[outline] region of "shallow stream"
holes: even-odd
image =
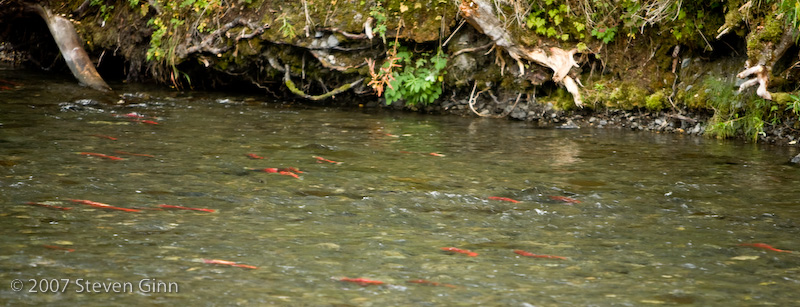
[[[0,92],[0,247],[0,301],[8,305],[225,305],[448,306],[497,305],[526,306],[639,306],[647,304],[746,305],[800,306],[800,170],[784,163],[795,154],[791,149],[691,137],[611,130],[535,128],[530,122],[293,105],[256,96],[155,90],[133,85],[112,85],[129,100],[125,106],[97,99],[68,80],[26,78],[5,70],[0,77],[18,84]],[[72,200],[87,200],[114,206],[90,205]],[[462,253],[441,249],[455,247]]]

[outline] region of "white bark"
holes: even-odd
[[[83,84],[97,90],[106,92],[112,90],[97,72],[93,63],[83,48],[76,31],[70,21],[60,16],[54,15],[46,8],[37,4],[31,6],[45,21],[61,53],[73,75]]]
[[[574,79],[568,75],[572,67],[579,67],[573,56],[577,51],[573,49],[568,51],[555,47],[550,47],[546,50],[542,48],[525,48],[518,45],[510,35],[500,20],[494,14],[492,4],[487,0],[468,0],[462,1],[459,8],[462,15],[475,28],[491,38],[496,45],[506,50],[510,56],[518,62],[522,60],[530,61],[549,68],[554,71],[552,79],[556,82],[562,84],[573,96],[574,101],[577,106],[582,107],[582,101],[578,86]]]

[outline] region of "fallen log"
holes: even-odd
[[[78,79],[80,83],[97,90],[105,92],[112,90],[97,72],[87,53],[83,48],[76,31],[71,22],[65,18],[55,15],[48,9],[38,4],[28,6],[32,9],[45,21],[52,36],[57,44],[61,54],[73,75]]]
[[[578,51],[574,49],[568,51],[557,47],[541,48],[525,48],[516,43],[502,22],[494,15],[492,2],[485,0],[462,0],[459,9],[461,14],[474,28],[490,37],[496,45],[503,48],[517,63],[521,73],[524,73],[524,65],[520,60],[527,60],[552,69],[554,72],[552,80],[563,85],[573,96],[574,101],[577,106],[582,107],[581,97],[577,83],[569,74],[572,67],[579,67],[573,56]]]

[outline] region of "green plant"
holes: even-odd
[[[404,47],[399,47],[396,55],[398,59],[404,63],[402,72],[393,72],[393,79],[385,93],[386,103],[389,104],[401,99],[405,100],[407,105],[412,106],[419,104],[429,104],[433,102],[441,95],[442,89],[441,84],[445,73],[444,69],[447,63],[447,59],[446,55],[442,53],[441,49],[433,56],[427,53],[420,53],[418,57],[414,57],[413,54]]]
[[[613,40],[615,36],[617,31],[617,27],[616,26],[612,27],[605,27],[601,26],[601,27],[596,28],[591,31],[591,35],[602,41],[603,41],[603,43],[607,44]]]
[[[278,18],[282,20],[282,25],[279,30],[280,30],[284,38],[293,39],[296,37],[296,33],[294,27],[289,21],[285,13]]]
[[[791,100],[788,104],[786,108],[786,111],[791,111],[794,115],[799,116],[800,116],[800,95],[798,95],[790,94],[789,96]]]
[[[106,22],[111,18],[111,13],[115,7],[114,5],[107,5],[103,3],[103,0],[91,0],[90,5],[91,6],[99,6],[101,14],[101,17],[105,23]]]
[[[566,41],[570,36],[566,33],[562,33],[560,26],[569,16],[570,12],[569,6],[566,4],[555,5],[554,0],[546,0],[543,6],[539,9],[532,10],[530,14],[527,15],[525,22],[527,27],[534,30],[537,34],[555,38]],[[580,34],[583,30],[583,24],[574,22],[573,25]]]
[[[703,82],[704,91],[712,94],[704,95],[708,105],[715,111],[709,123],[707,133],[718,138],[728,138],[740,134],[750,139],[754,142],[758,141],[759,136],[764,135],[764,128],[767,122],[773,125],[778,123],[781,116],[781,110],[775,102],[747,95],[736,95],[733,89],[733,84],[716,78],[708,77]],[[793,110],[796,105],[790,104]],[[800,107],[800,101],[796,106]]]
[[[387,29],[386,22],[387,18],[386,15],[386,11],[383,6],[381,1],[378,1],[375,6],[370,8],[370,16],[374,18],[375,24],[373,29],[381,38],[385,45],[386,41],[386,36],[385,34]]]

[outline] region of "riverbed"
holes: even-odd
[[[690,136],[603,129],[543,129],[532,123],[499,119],[429,115],[373,109],[341,109],[333,106],[282,102],[258,95],[180,91],[125,84],[111,84],[121,96],[110,100],[73,84],[71,80],[22,78],[6,70],[1,77],[19,84],[0,92],[0,226],[4,235],[0,255],[0,301],[10,305],[309,305],[364,306],[433,305],[592,306],[666,304],[722,305],[727,304],[792,306],[800,304],[800,201],[798,168],[787,164],[792,149]]]

